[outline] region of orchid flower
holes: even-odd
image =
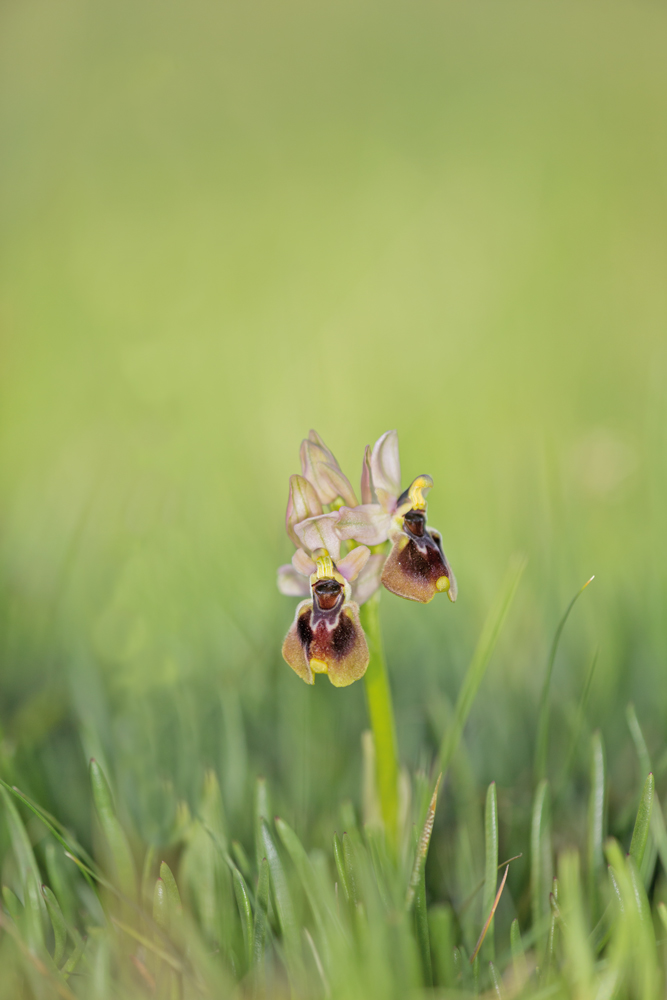
[[[358,605],[350,600],[351,594],[350,584],[336,568],[330,555],[322,550],[316,557],[315,570],[310,579],[312,598],[298,604],[294,621],[284,641],[282,652],[284,659],[307,684],[314,684],[314,674],[325,673],[334,686],[341,687],[351,684],[365,673],[369,660],[369,652],[365,636],[360,624]]]
[[[371,451],[366,449],[362,474],[362,505],[339,508],[335,531],[343,539],[351,539],[369,546],[378,545],[388,539],[393,543],[383,568],[381,582],[388,590],[406,599],[427,603],[439,592],[446,592],[453,603],[457,596],[456,580],[443,550],[440,533],[426,524],[426,494],[434,484],[430,476],[418,476],[406,491],[401,492],[401,479],[397,431],[391,430],[382,435]]]

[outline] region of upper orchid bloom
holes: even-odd
[[[429,476],[418,476],[408,489],[401,493],[401,478],[397,431],[391,430],[382,435],[369,455],[367,448],[362,469],[362,506],[340,508],[336,531],[340,536],[371,546],[380,544],[388,539],[392,542],[392,549],[384,565],[381,580],[385,587],[399,596],[427,604],[439,592],[447,592],[451,601],[456,601],[457,591],[455,578],[443,551],[440,534],[426,525],[426,494],[433,484]]]
[[[314,674],[326,673],[334,686],[341,687],[351,684],[365,673],[369,660],[369,652],[364,633],[360,625],[358,605],[350,600],[350,585],[327,552],[319,551],[314,562],[314,571],[310,578],[311,599],[301,602],[297,607],[295,619],[284,641],[282,652],[287,663],[307,684],[314,684]]]
[[[437,592],[445,592],[453,603],[457,596],[456,580],[443,550],[440,532],[426,525],[426,502],[423,494],[433,485],[429,476],[421,476],[415,479],[408,490],[398,500],[396,513],[392,519],[389,537],[392,543],[392,548],[383,568],[382,583],[387,589],[401,597],[423,603],[429,603]]]

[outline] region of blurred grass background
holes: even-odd
[[[405,482],[425,471],[436,480],[429,510],[460,582],[459,603],[418,607],[384,594],[383,613],[403,761],[413,768],[430,761],[483,621],[513,552],[528,555],[528,571],[467,729],[464,769],[477,789],[498,780],[503,856],[511,855],[515,817],[529,802],[537,704],[551,637],[568,600],[593,572],[597,579],[574,610],[554,672],[549,772],[560,776],[588,663],[600,648],[584,729],[602,728],[610,760],[612,820],[636,800],[638,773],[623,717],[633,699],[652,748],[658,753],[666,719],[666,452],[667,76],[664,9],[654,3],[396,2],[267,2],[7,2],[2,13],[2,427],[0,435],[2,771],[87,839],[90,819],[86,758],[94,753],[113,773],[135,831],[158,847],[169,840],[178,799],[197,800],[205,766],[216,767],[237,837],[249,831],[252,777],[267,774],[282,813],[310,843],[330,838],[331,818],[342,796],[360,797],[363,686],[337,692],[322,680],[309,691],[281,660],[280,644],[295,609],[275,588],[275,568],[292,554],[283,527],[288,475],[298,470],[299,441],[314,425],[356,484],[364,446],[392,426],[399,429]],[[562,839],[575,822],[567,808],[589,766],[583,751],[559,816]]]

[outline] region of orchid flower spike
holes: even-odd
[[[364,675],[369,661],[369,652],[364,633],[360,625],[358,605],[350,600],[350,584],[338,570],[328,552],[320,549],[315,555],[315,569],[310,578],[311,599],[302,602],[298,605],[294,622],[285,639],[282,651],[284,659],[307,684],[314,684],[314,675],[318,673],[327,674],[332,684],[338,687],[347,686]]]
[[[391,430],[381,436],[370,453],[366,450],[362,475],[362,506],[340,508],[336,530],[341,539],[351,539],[369,546],[379,545],[388,539],[392,542],[392,548],[382,570],[382,584],[393,593],[410,600],[427,603],[439,592],[446,592],[453,603],[456,599],[457,589],[455,578],[443,550],[440,533],[426,525],[426,494],[433,484],[431,477],[423,475],[416,478],[406,491],[401,492],[401,477],[397,431]]]
[[[364,455],[361,482],[361,506],[333,454],[314,430],[301,445],[301,475],[291,476],[286,516],[286,532],[296,548],[291,563],[278,568],[278,587],[284,594],[306,598],[297,606],[295,618],[282,647],[285,660],[306,683],[313,684],[315,673],[326,673],[334,686],[345,686],[364,675],[369,659],[368,647],[359,620],[359,606],[367,601],[382,584],[393,593],[410,600],[427,603],[439,592],[446,592],[452,602],[457,596],[456,581],[444,553],[440,534],[426,524],[426,494],[433,484],[430,476],[421,475],[402,493],[397,431],[387,431]],[[387,556],[387,542],[392,544]]]

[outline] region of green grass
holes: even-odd
[[[663,995],[667,909],[666,769],[667,434],[664,274],[667,266],[665,43],[667,16],[659,4],[428,0],[254,3],[8,0],[0,15],[0,300],[0,835],[0,998],[252,995],[384,999],[456,992],[592,998]],[[384,593],[380,610],[402,771],[401,849],[394,861],[380,830],[363,686],[302,685],[279,656],[295,603],[277,594],[274,570],[292,554],[283,526],[288,476],[296,471],[299,440],[316,426],[356,485],[364,445],[397,426],[405,484],[422,472],[434,476],[428,509],[459,581],[460,600],[419,607]],[[469,964],[509,858],[515,858],[477,961]],[[422,835],[438,773],[443,773],[431,839]]]

